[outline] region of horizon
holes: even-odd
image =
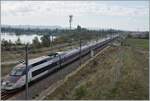
[[[17,25],[39,26],[60,26],[63,28],[68,28],[69,26],[69,15],[72,14],[73,18],[72,27],[75,28],[79,25],[84,28],[108,29],[126,30],[129,31],[149,31],[149,22],[148,1],[95,1],[1,1],[1,25],[12,25],[10,26]]]
[[[115,30],[125,31],[138,32],[146,32],[150,30],[138,31],[140,30],[125,30],[112,28],[102,28],[88,27],[90,28],[86,27],[82,27],[81,25],[81,28],[86,28],[88,30],[112,30],[110,29]],[[57,27],[55,26],[60,27],[61,27],[60,30],[62,29],[66,29],[70,30],[69,26],[67,27],[63,27],[59,25],[0,25],[3,26],[9,26],[13,27],[14,26],[19,26],[17,27],[22,26],[29,26],[40,27],[40,26],[45,27]],[[72,30],[76,29],[78,27],[76,26],[77,27],[72,27]],[[46,29],[48,28],[44,28]],[[34,29],[34,28],[33,27],[33,29]],[[56,28],[54,28],[54,29],[55,29]]]

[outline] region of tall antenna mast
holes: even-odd
[[[69,17],[70,29],[71,31],[71,27],[73,15],[69,15]]]

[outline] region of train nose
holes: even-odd
[[[12,86],[14,84],[8,81],[2,81],[2,86]]]
[[[6,78],[6,82],[7,81],[11,83],[15,83],[19,80],[20,76],[8,76],[10,77]]]
[[[14,88],[16,82],[18,81],[19,77],[8,76],[8,77],[1,81],[1,89],[10,90]]]
[[[1,89],[10,90],[13,88],[14,84],[8,81],[2,81],[1,85]]]

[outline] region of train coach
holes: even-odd
[[[34,81],[43,76],[49,73],[59,69],[75,60],[88,54],[89,54],[90,50],[95,50],[107,44],[119,36],[116,36],[112,37],[106,38],[100,41],[87,45],[81,47],[81,48],[79,47],[75,49],[63,52],[58,52],[50,54],[47,56],[42,56],[34,59],[30,59],[28,62],[28,82],[30,82]],[[10,73],[1,81],[1,88],[5,90],[14,90],[20,88],[24,86],[26,81],[26,67],[25,62],[22,62],[14,67]]]

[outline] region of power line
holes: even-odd
[[[81,39],[80,37],[79,43],[80,47],[79,58],[79,64],[81,67],[81,46],[82,48],[81,43]]]
[[[25,97],[27,101],[28,99],[28,43],[25,47],[26,57],[25,56],[26,64],[26,94]]]
[[[71,27],[73,15],[69,15],[69,17],[70,29],[71,31]]]

